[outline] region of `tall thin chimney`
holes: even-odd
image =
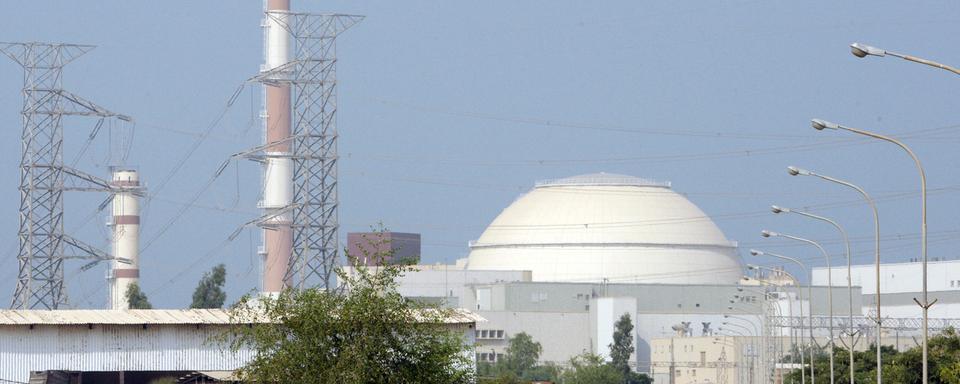
[[[278,143],[268,147],[265,152],[263,183],[263,198],[259,207],[267,213],[289,206],[293,199],[293,163],[290,158],[291,146],[289,139],[291,132],[291,92],[289,84],[265,85],[265,144]],[[273,218],[263,230],[263,272],[262,291],[268,294],[280,292],[290,284],[285,278],[292,250],[291,214],[287,213]],[[264,24],[265,44],[265,63],[261,70],[268,71],[289,62],[290,36],[283,24],[287,16],[281,12],[288,12],[290,8],[290,0],[265,0],[265,12],[280,12],[266,15]]]

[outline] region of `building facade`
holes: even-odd
[[[231,322],[228,311],[219,309],[192,309],[188,310],[56,310],[0,310],[0,382],[26,383],[30,378],[30,372],[39,371],[106,372],[147,371],[231,371],[241,367],[253,357],[253,351],[244,349],[234,352],[215,342],[215,337],[236,324]],[[475,324],[483,319],[467,311],[461,311],[446,322],[448,328],[463,335],[465,342],[472,346],[475,342]]]

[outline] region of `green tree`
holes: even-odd
[[[622,384],[624,380],[624,375],[616,368],[610,364],[606,364],[602,356],[588,353],[585,353],[570,360],[570,369],[566,370],[562,375],[562,382],[566,384]]]
[[[542,351],[542,347],[540,343],[533,340],[531,336],[524,331],[509,338],[508,345],[503,361],[499,363],[506,369],[512,372],[519,377],[523,377],[525,373],[536,365]]]
[[[233,327],[219,339],[235,351],[248,348],[254,350],[254,357],[237,373],[247,382],[332,383],[473,383],[472,355],[461,333],[448,329],[443,323],[457,312],[404,299],[397,291],[396,280],[408,267],[394,265],[368,269],[350,255],[347,256],[356,273],[348,275],[341,270],[336,271],[344,289],[338,290],[307,289],[302,291],[286,290],[276,298],[244,296],[231,311],[232,320],[237,324],[250,324]]]
[[[538,365],[537,363],[542,352],[542,347],[540,343],[535,341],[529,334],[522,332],[508,339],[508,346],[502,359],[496,363],[478,363],[478,375],[482,378],[480,383],[515,384],[528,383],[532,381],[556,381],[562,372],[561,368],[553,364]]]
[[[609,346],[610,350],[611,364],[626,377],[631,371],[629,364],[629,360],[634,351],[633,340],[634,342],[633,331],[634,327],[629,313],[624,313],[614,324],[613,342]]]
[[[226,294],[222,288],[225,282],[226,273],[224,264],[219,264],[210,271],[204,274],[193,294],[190,308],[221,308],[226,298]]]
[[[152,306],[149,301],[145,293],[141,291],[138,283],[131,283],[128,288],[125,294],[129,309],[152,309]]]
[[[952,328],[948,328],[929,339],[929,363],[930,383],[960,383],[960,335]],[[918,346],[898,353],[892,346],[882,346],[880,351],[883,363],[883,382],[906,384],[922,384],[922,348]],[[876,346],[872,345],[865,351],[855,352],[855,382],[873,383],[876,378]],[[848,370],[849,358],[846,349],[834,348],[837,382],[849,382]],[[816,382],[829,382],[829,371],[828,354],[820,353],[815,360]],[[786,381],[798,381],[800,377],[799,371],[795,370],[784,376]]]

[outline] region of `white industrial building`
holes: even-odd
[[[131,383],[163,373],[175,373],[185,375],[208,371],[229,372],[241,367],[252,358],[253,352],[249,350],[231,352],[211,339],[237,324],[231,322],[228,311],[220,309],[192,309],[188,310],[0,310],[0,382],[27,383],[31,377],[31,372],[66,371],[97,379],[88,382],[115,383]],[[465,341],[471,345],[475,342],[475,325],[481,318],[467,311],[462,311],[447,320],[447,328],[463,334]]]
[[[922,317],[922,310],[912,299],[920,299],[922,294],[922,264],[917,261],[898,263],[883,263],[880,267],[880,304],[883,317],[908,318]],[[960,318],[960,260],[938,261],[928,261],[928,272],[927,285],[929,301],[938,300],[929,310],[929,318]],[[851,278],[854,285],[861,286],[864,292],[862,314],[873,316],[876,311],[876,264],[865,264],[851,266]],[[832,267],[833,284],[843,286],[847,284],[847,267]],[[828,268],[813,268],[813,284],[828,284]]]
[[[533,281],[566,282],[631,282],[681,284],[734,284],[742,274],[736,243],[729,241],[707,215],[684,197],[671,189],[669,183],[653,181],[630,176],[599,173],[540,182],[532,190],[515,201],[500,214],[470,246],[467,268],[473,270],[531,270]]]
[[[834,272],[835,280],[831,290],[815,271],[812,289],[800,289],[779,275],[745,277],[736,243],[727,239],[709,217],[686,198],[671,189],[669,184],[628,176],[597,173],[537,183],[533,189],[511,203],[470,246],[470,255],[453,265],[418,266],[399,281],[402,294],[471,310],[488,320],[476,328],[478,362],[495,361],[504,355],[509,338],[524,331],[543,346],[541,361],[563,364],[584,351],[608,356],[615,321],[623,314],[630,314],[634,321],[636,353],[632,361],[640,372],[654,373],[662,382],[665,378],[663,356],[657,357],[657,343],[686,342],[709,335],[734,334],[735,327],[766,328],[765,335],[789,341],[798,338],[799,324],[813,325],[815,337],[824,345],[829,337],[829,297],[832,293],[835,335],[850,324],[846,316],[854,308],[854,325],[862,340],[872,340],[871,321],[861,312],[871,304],[869,280],[854,279],[853,302],[849,302],[845,274]],[[698,382],[716,382],[721,375],[728,383],[746,373],[721,369],[719,349],[709,348],[697,350],[696,361],[683,362],[684,356],[672,354],[670,364],[687,364],[692,375],[702,352],[707,354]],[[913,319],[889,318],[890,327],[882,335],[884,344],[910,347]],[[935,330],[953,324],[952,320],[938,320],[931,325]],[[732,368],[739,357],[723,355]],[[867,348],[867,342],[860,342],[855,348]],[[707,365],[716,368],[706,374]],[[746,360],[737,369],[746,369]]]
[[[607,356],[615,321],[623,314],[631,314],[635,325],[637,352],[633,362],[642,372],[650,369],[650,342],[655,338],[673,335],[675,325],[685,323],[707,328],[721,324],[731,300],[739,296],[737,308],[757,320],[761,311],[754,293],[738,288],[743,272],[735,242],[729,241],[707,215],[666,183],[628,176],[599,173],[541,182],[503,211],[470,246],[470,256],[454,265],[421,265],[398,280],[400,292],[406,296],[442,302],[449,306],[469,309],[488,320],[476,329],[478,361],[495,361],[504,354],[509,337],[525,331],[544,346],[541,360],[564,364],[572,357],[587,351]],[[814,294],[824,296],[827,291],[818,286]],[[814,306],[815,312],[826,313],[825,307]]]

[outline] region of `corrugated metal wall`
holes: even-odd
[[[145,328],[139,325],[94,325],[90,328],[76,325],[38,325],[33,326],[0,326],[0,381],[28,382],[29,372],[56,369],[91,371],[224,370],[233,370],[242,366],[253,357],[253,351],[243,350],[235,354],[209,340],[227,328],[221,325],[150,325]],[[462,332],[468,345],[475,345],[473,324],[449,324],[450,329]],[[472,359],[473,355],[471,351],[466,354]]]
[[[125,325],[93,325],[92,330],[85,326],[61,326],[39,325],[31,329],[27,326],[0,326],[0,379],[23,382],[28,380],[30,371],[62,369],[90,371],[139,370],[232,370],[240,367],[252,357],[252,351],[241,351],[234,354],[209,340],[223,330],[223,326],[199,325],[153,325],[148,327]]]

